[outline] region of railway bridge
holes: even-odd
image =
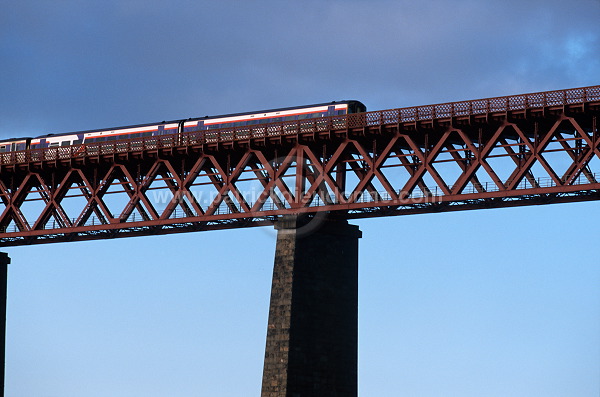
[[[347,221],[358,218],[597,200],[600,196],[600,136],[597,129],[600,112],[600,86],[588,87],[371,112],[216,130],[103,142],[0,154],[0,247],[272,225],[278,230],[263,376],[262,397],[305,396],[357,396],[358,240],[362,233]],[[7,255],[0,256],[1,309],[5,311]]]

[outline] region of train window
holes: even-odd
[[[73,143],[73,145],[78,145],[82,144],[83,140],[77,139],[79,140],[74,140]]]
[[[69,146],[71,143],[71,141],[62,141],[61,144],[61,146]]]
[[[0,152],[4,152],[8,151],[8,145],[0,145]]]
[[[51,142],[48,147],[50,147],[50,148],[59,146],[59,143],[57,142]]]

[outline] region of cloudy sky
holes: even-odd
[[[600,84],[600,0],[532,1],[257,1],[3,0],[0,9],[0,137],[29,136],[356,98],[373,110]],[[360,396],[492,396],[599,397],[600,389],[600,271],[596,252],[598,203],[589,203],[365,220],[357,221],[363,232],[360,257]],[[11,258],[7,328],[6,395],[19,397],[186,396],[228,397],[259,396],[275,236],[269,228],[13,248],[7,249]]]

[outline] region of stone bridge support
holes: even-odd
[[[280,219],[276,225],[278,231],[272,285],[261,397],[357,397],[358,306],[358,243],[361,233],[357,226],[351,225],[344,220],[330,220],[285,216]]]

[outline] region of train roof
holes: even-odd
[[[333,104],[356,103],[363,105],[359,100],[341,100],[339,101],[335,101],[297,106],[260,110],[236,113],[206,116],[183,119],[178,119],[167,121],[130,125],[95,129],[60,133],[53,133],[41,135],[33,137],[26,137],[10,138],[4,139],[0,138],[0,143],[3,142],[20,140],[30,138],[40,138],[54,136],[59,136],[81,134],[130,128],[134,128],[158,125],[177,123],[184,121],[191,121],[208,119],[240,116],[250,114],[274,112],[322,106],[328,106]]]
[[[327,106],[335,104],[354,103],[358,103],[364,106],[360,101],[356,100],[343,100],[339,101],[333,101],[324,103],[310,104],[302,106],[296,106],[279,108],[259,110],[246,112],[227,114],[208,116],[187,119],[190,120],[199,120],[209,118],[220,118],[240,116],[248,114],[267,113],[297,109],[307,108],[314,107]]]

